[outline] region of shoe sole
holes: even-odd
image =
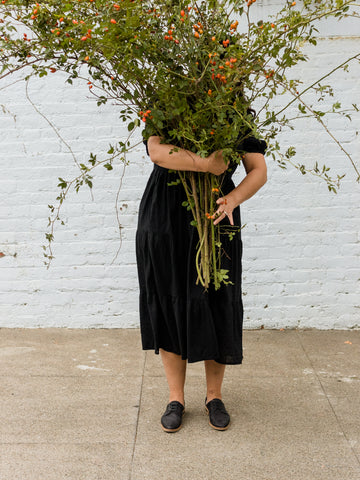
[[[163,430],[164,431],[168,433],[174,433],[180,430],[182,426],[181,424],[178,428],[174,429],[166,429],[161,423],[161,426]]]
[[[174,433],[178,431],[182,428],[182,424],[179,424],[181,425],[177,428],[175,429],[169,429],[165,428],[161,423],[161,427],[163,430],[164,431],[168,433]],[[185,412],[185,408],[182,413],[182,417],[183,416]]]
[[[212,424],[210,420],[210,417],[209,419],[209,425],[213,428],[219,431],[224,431],[228,429],[230,425],[230,421],[226,427],[218,427]],[[209,415],[209,411],[207,407],[205,405],[205,410],[208,415]]]

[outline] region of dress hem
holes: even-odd
[[[170,353],[173,353],[180,356],[181,356],[182,360],[186,360],[189,363],[195,363],[208,360],[213,360],[220,364],[227,365],[238,365],[242,364],[243,358],[242,356],[238,361],[230,362],[221,361],[218,359],[214,358],[214,356],[204,358],[194,359],[189,359],[188,357],[184,357],[181,353],[175,352],[171,352],[171,351],[161,347],[158,347]],[[153,347],[143,347],[142,350],[147,351],[153,350],[156,355],[159,355],[159,349],[157,349]]]

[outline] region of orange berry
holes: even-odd
[[[296,1],[293,1],[291,4],[291,6],[295,6],[296,5]]]
[[[200,36],[198,32],[195,32],[194,35],[196,38],[199,38]]]
[[[87,36],[83,36],[81,39],[81,41],[86,41],[88,37]]]
[[[271,23],[271,28],[275,28],[275,24],[273,23]]]
[[[210,96],[212,95],[212,91],[210,88],[207,93],[208,93],[209,97]]]
[[[86,56],[84,59],[84,61],[88,61],[89,60],[89,56]]]
[[[216,41],[216,37],[214,35],[212,38],[212,41]]]
[[[116,24],[117,23],[115,19],[112,18],[110,21],[112,24]]]
[[[185,11],[183,10],[182,9],[180,13],[181,17],[184,17],[185,15]]]

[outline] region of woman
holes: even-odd
[[[205,405],[210,425],[216,430],[226,430],[230,423],[230,417],[222,401],[221,389],[226,364],[242,364],[242,333],[243,311],[241,296],[241,268],[242,242],[239,228],[231,241],[227,235],[222,235],[222,268],[229,270],[229,277],[232,283],[215,290],[211,285],[207,291],[196,281],[195,257],[198,240],[196,227],[190,226],[191,214],[182,204],[186,198],[182,184],[176,183],[176,170],[204,172],[220,175],[226,171],[221,189],[223,196],[217,199],[218,207],[214,224],[241,225],[239,205],[251,197],[265,184],[267,172],[264,156],[266,143],[250,137],[241,146],[241,150],[247,152],[242,158],[247,175],[236,188],[231,178],[237,164],[226,165],[220,151],[212,153],[209,157],[203,158],[187,150],[176,148],[172,145],[161,143],[161,137],[151,136],[147,143],[147,152],[155,166],[146,187],[140,206],[136,243],[136,247],[140,292],[140,318],[142,345],[145,350],[151,349],[161,356],[169,388],[169,402],[161,419],[161,426],[165,432],[177,432],[181,427],[185,404],[184,389],[187,362],[204,361],[207,387]]]

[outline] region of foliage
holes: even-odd
[[[251,16],[255,0],[244,3],[232,0],[212,0],[207,2],[162,0],[123,0],[116,3],[102,0],[57,0],[39,3],[2,0],[0,26],[1,79],[21,69],[26,71],[25,79],[32,75],[44,77],[57,71],[67,71],[69,83],[82,76],[85,67],[90,89],[100,106],[113,98],[123,105],[121,114],[129,129],[129,139],[110,147],[108,159],[100,163],[92,153],[88,165],[79,165],[79,176],[71,181],[59,179],[60,194],[57,199],[61,205],[70,187],[78,190],[83,183],[92,188],[92,170],[101,163],[110,171],[115,157],[123,159],[132,146],[130,138],[137,127],[144,126],[144,136],[159,135],[167,142],[192,151],[204,157],[217,150],[222,150],[226,159],[241,163],[241,144],[249,135],[267,140],[269,153],[282,169],[291,163],[303,173],[310,172],[323,178],[331,191],[336,192],[341,176],[333,180],[326,165],[309,168],[294,162],[295,149],[291,146],[283,153],[276,137],[283,128],[294,128],[294,119],[312,117],[322,124],[352,163],[359,180],[360,176],[354,161],[328,129],[323,118],[328,113],[351,116],[349,111],[342,111],[340,103],[335,101],[329,112],[304,101],[304,94],[312,90],[318,101],[333,95],[331,86],[321,83],[336,69],[346,69],[350,61],[359,61],[360,54],[354,55],[313,84],[301,89],[301,80],[288,79],[287,72],[296,65],[308,60],[300,48],[307,43],[316,45],[316,21],[333,16],[341,20],[348,16],[359,16],[357,3],[353,0],[304,0],[299,7],[295,2],[286,1],[276,17],[253,22]],[[214,209],[214,189],[221,191],[221,178],[208,174],[178,173],[187,194],[186,207],[193,211],[193,224],[199,231],[199,279],[206,288],[212,280],[217,288],[227,281],[227,272],[221,269],[221,246],[219,228],[214,228],[210,220]],[[59,209],[50,205],[53,216],[48,217],[52,232],[47,234],[50,251],[44,254],[50,262],[54,223],[59,217]],[[293,98],[280,111],[272,108],[272,99],[286,92]],[[248,110],[255,101],[258,107],[255,119]],[[293,119],[287,114],[295,104],[299,114]],[[213,264],[208,258],[213,251]]]

